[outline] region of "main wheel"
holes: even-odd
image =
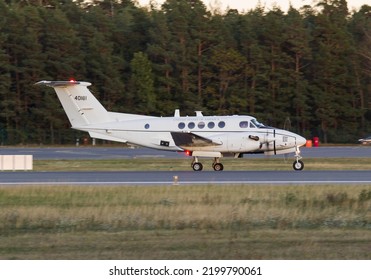
[[[215,163],[213,166],[214,170],[217,171],[222,171],[224,168],[223,164],[219,163]]]
[[[304,168],[304,164],[301,160],[298,160],[294,161],[293,165],[293,169],[297,171],[299,171],[303,169]]]
[[[196,162],[192,164],[192,167],[194,171],[201,171],[203,169],[203,165],[199,162]]]

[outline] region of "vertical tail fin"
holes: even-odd
[[[74,81],[41,81],[36,83],[38,85],[45,85],[51,87],[53,87],[68,117],[72,127],[80,127],[86,125],[111,121],[111,119],[108,112],[89,90],[87,87],[91,85],[91,83]]]

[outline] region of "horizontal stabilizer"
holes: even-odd
[[[92,83],[85,82],[73,81],[75,80],[67,81],[47,81],[43,80],[38,82],[34,84],[37,85],[44,85],[52,87],[62,87],[78,85],[90,86],[91,84]]]

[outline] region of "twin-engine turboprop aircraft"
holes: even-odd
[[[272,155],[295,153],[295,160],[292,167],[296,170],[303,170],[304,164],[301,160],[299,148],[306,143],[306,139],[294,133],[284,130],[266,126],[258,122],[253,116],[203,116],[201,112],[197,111],[195,116],[181,117],[178,109],[172,117],[159,117],[111,112],[107,111],[88,89],[91,84],[87,82],[71,81],[41,81],[35,84],[53,87],[66,113],[73,128],[79,130],[88,132],[92,138],[121,142],[151,148],[169,151],[185,151],[189,156],[193,156],[192,167],[194,171],[201,171],[203,166],[198,157],[207,157],[214,158],[212,166],[215,171],[223,171],[223,166],[219,159],[226,156],[241,157],[245,154],[260,153]]]

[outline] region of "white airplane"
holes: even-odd
[[[91,83],[71,80],[72,81],[40,81],[35,84],[53,87],[68,117],[73,129],[84,131],[88,132],[92,138],[121,142],[156,149],[170,151],[181,151],[193,157],[192,165],[193,171],[201,171],[203,166],[198,157],[207,157],[214,158],[212,166],[215,171],[223,171],[223,166],[219,159],[226,156],[241,157],[245,154],[260,153],[272,155],[295,153],[294,170],[303,170],[304,164],[301,160],[299,147],[303,146],[306,142],[305,138],[289,131],[266,126],[260,123],[253,117],[244,115],[222,116],[204,116],[200,111],[196,111],[196,116],[180,116],[178,108],[172,117],[160,117],[132,114],[111,112],[107,111],[88,89]]]

